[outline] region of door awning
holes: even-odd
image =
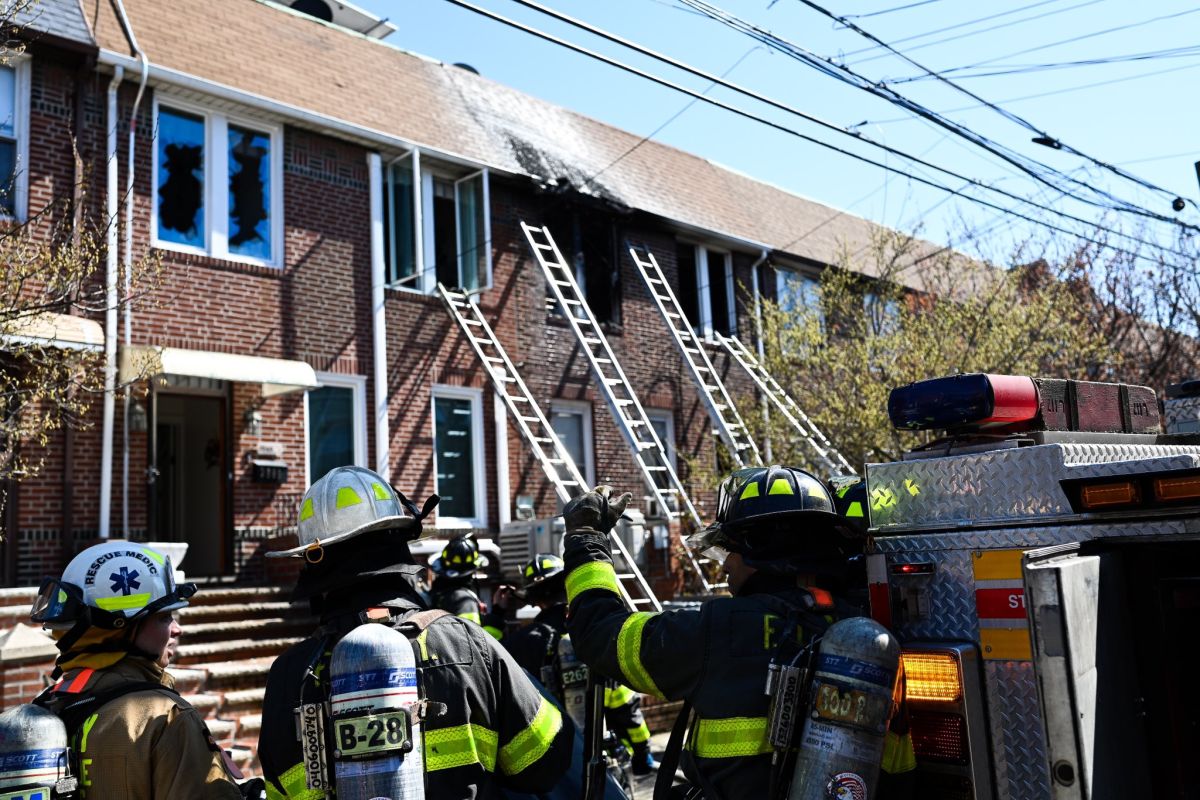
[[[154,346],[133,346],[122,349],[120,368],[122,382],[152,375],[165,374],[246,383],[261,383],[264,397],[317,388],[318,384],[314,369],[306,362],[244,355]]]
[[[0,343],[0,350],[5,342],[18,344],[98,351],[103,349],[104,339],[103,328],[98,322],[84,317],[54,313],[43,313],[16,321]]]

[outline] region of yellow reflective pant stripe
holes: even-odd
[[[604,691],[604,703],[606,708],[614,709],[623,706],[633,699],[635,694],[633,690],[626,686],[618,684],[616,688],[612,688],[606,687]]]
[[[627,679],[628,685],[640,692],[665,699],[641,661],[642,631],[648,621],[655,616],[656,612],[637,612],[630,615],[620,629],[617,641],[618,663],[622,673]]]
[[[500,749],[499,760],[501,770],[507,775],[516,775],[535,763],[545,755],[562,726],[562,718],[557,708],[543,697],[540,706],[530,725],[520,732],[507,744]]]
[[[279,784],[284,788],[284,793],[280,795],[271,781],[266,781],[268,800],[273,800],[277,798],[286,798],[286,800],[324,800],[325,792],[307,788],[305,771],[303,763],[298,763],[279,776]]]
[[[635,744],[639,744],[648,741],[650,737],[650,732],[646,723],[644,722],[638,726],[627,730],[628,737],[629,741]]]
[[[481,623],[481,616],[476,610],[471,612],[466,612],[458,614],[457,616],[477,624],[477,625]]]
[[[489,772],[494,771],[495,767],[498,739],[497,733],[485,727],[468,723],[463,725],[437,729],[428,729],[423,732],[423,745],[426,771],[430,772],[478,763]]]
[[[772,748],[768,741],[768,721],[766,717],[734,717],[718,719],[701,719],[697,721],[689,746],[697,756],[705,758],[725,758],[753,756],[772,752]]]
[[[906,733],[901,735],[889,730],[885,738],[883,757],[881,768],[889,774],[898,774],[916,769],[916,759],[911,735]]]
[[[605,589],[620,596],[620,591],[618,581],[612,564],[607,562],[591,562],[573,569],[566,578],[566,589],[569,604],[580,594],[591,589]]]
[[[483,628],[486,632],[498,641],[503,639],[503,631],[496,627],[491,625],[484,625]]]

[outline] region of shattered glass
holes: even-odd
[[[158,238],[164,241],[201,248],[206,247],[206,238],[204,204],[204,153],[205,123],[202,117],[162,107],[159,111],[157,131],[158,165],[157,185],[158,207]]]
[[[270,261],[273,257],[270,226],[270,171],[271,143],[269,134],[229,124],[228,130],[229,210],[229,234],[228,245],[230,253]]]

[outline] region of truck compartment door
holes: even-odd
[[[1084,553],[1073,543],[1026,552],[1023,567],[1040,704],[1045,728],[1052,798],[1056,800],[1103,800],[1144,796],[1151,783],[1146,760],[1136,665],[1128,652],[1134,637],[1131,616],[1125,598],[1125,578],[1120,551],[1091,547]]]

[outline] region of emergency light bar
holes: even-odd
[[[1059,431],[1152,434],[1160,432],[1157,396],[1151,388],[1134,385],[974,373],[921,381],[892,390],[888,404],[889,417],[896,428],[914,430],[946,430],[954,432],[986,431],[996,433],[1031,431]]]

